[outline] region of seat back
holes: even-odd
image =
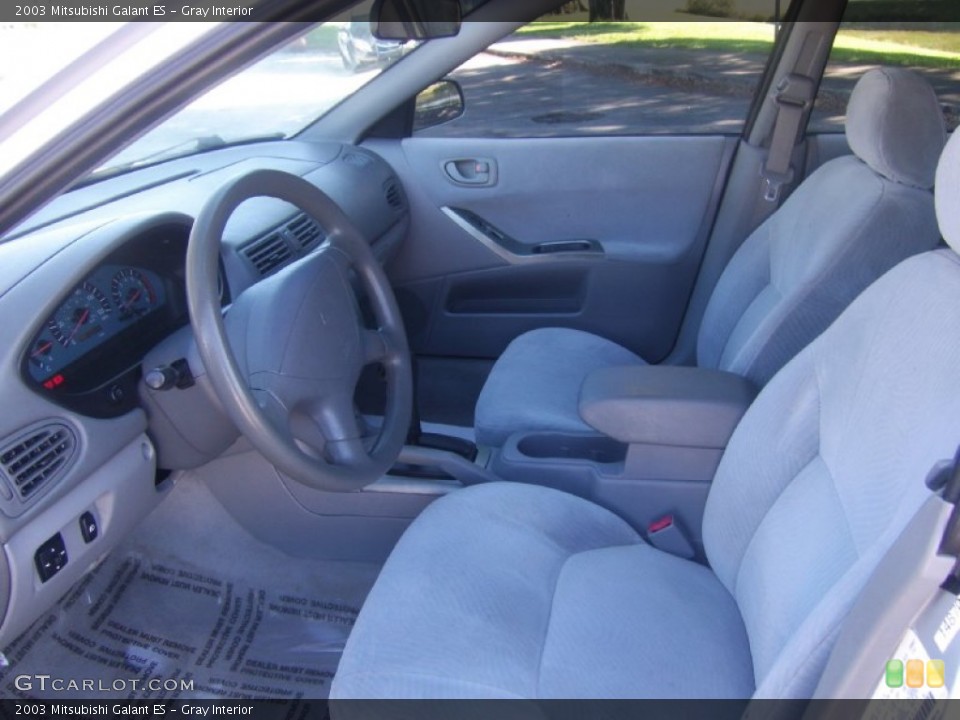
[[[795,354],[824,330],[863,289],[904,258],[933,248],[939,240],[931,191],[938,158],[945,141],[944,118],[934,91],[923,78],[905,69],[879,69],[863,75],[849,101],[846,134],[854,155],[835,159],[814,172],[777,211],[746,240],[724,270],[705,312],[698,340],[698,365],[738,373],[762,386]]]
[[[704,541],[711,566],[738,602],[749,638],[759,697],[810,696],[846,615],[872,570],[926,498],[925,475],[936,462],[951,458],[960,439],[960,256],[960,137],[954,137],[945,150],[938,175],[937,210],[944,235],[953,248],[931,251],[904,261],[860,295],[829,329],[784,367],[759,395],[731,439],[711,489],[704,518]]]

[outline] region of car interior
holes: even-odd
[[[0,682],[6,698],[96,698],[119,688],[128,698],[305,699],[763,699],[951,697],[960,678],[960,536],[957,402],[960,397],[960,140],[954,134],[960,71],[935,52],[904,64],[845,49],[866,32],[855,0],[794,0],[779,17],[731,23],[765,39],[707,53],[698,42],[606,45],[558,31],[572,5],[553,0],[444,2],[442,23],[418,2],[320,2],[311,22],[228,23],[138,80],[0,180]],[[274,134],[268,84],[292,86],[300,103]],[[238,107],[263,106],[246,126],[202,93],[237,86]],[[891,662],[930,662],[922,687],[891,681]],[[199,132],[188,142],[174,133],[193,117]],[[259,71],[266,83],[253,93],[242,82]]]

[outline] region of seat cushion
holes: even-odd
[[[601,337],[577,330],[561,328],[544,328],[525,333],[514,340],[506,349],[494,367],[480,395],[476,408],[475,424],[477,440],[482,445],[501,446],[511,433],[529,429],[566,432],[588,432],[592,429],[582,421],[578,411],[579,391],[584,379],[591,371],[612,366],[645,364],[644,360],[617,344]]]
[[[596,505],[557,491],[535,486],[495,483],[462,490],[435,502],[418,518],[398,544],[366,602],[348,642],[331,691],[331,698],[749,697],[753,690],[753,671],[745,629],[731,595],[706,567],[665,554],[646,544],[624,521]]]

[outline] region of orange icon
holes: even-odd
[[[909,660],[906,664],[906,683],[909,688],[919,688],[924,686],[924,662],[921,660]]]

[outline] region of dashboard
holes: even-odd
[[[149,350],[189,323],[186,300],[184,259],[193,219],[205,199],[230,178],[247,171],[265,167],[284,170],[309,179],[335,199],[385,259],[403,236],[406,208],[401,186],[389,166],[372,153],[346,146],[283,142],[248,148],[235,148],[168,163],[73,191],[53,202],[17,233],[24,242],[34,242],[52,228],[72,242],[92,244],[91,237],[107,238],[108,246],[99,257],[55,274],[44,266],[35,272],[51,274],[45,288],[63,287],[52,308],[43,313],[20,349],[19,375],[27,388],[60,407],[89,418],[106,419],[120,417],[142,406],[141,365]],[[229,304],[231,288],[235,295],[319,247],[326,237],[326,230],[292,206],[268,197],[245,202],[233,215],[223,238],[219,279],[221,303]],[[103,223],[88,233],[87,221]]]
[[[353,222],[381,261],[389,259],[406,236],[409,222],[406,198],[397,176],[386,162],[370,151],[337,143],[278,141],[214,150],[79,187],[55,199],[0,242],[0,421],[0,646],[22,632],[161,502],[169,473],[199,467],[223,455],[240,435],[222,412],[199,357],[187,309],[184,262],[193,221],[209,198],[234,178],[257,169],[279,170],[300,176],[325,192]],[[228,320],[231,303],[260,282],[322,247],[328,231],[297,208],[271,197],[257,197],[242,204],[231,216],[221,240],[219,295]],[[154,368],[182,368],[189,381],[158,390],[144,381]]]

